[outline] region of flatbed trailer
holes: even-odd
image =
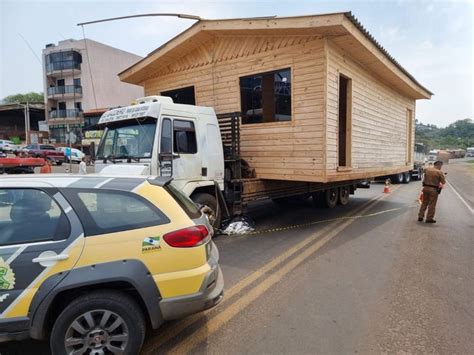
[[[240,128],[241,116],[240,111],[217,115],[223,147],[225,164],[224,195],[220,202],[226,204],[224,210],[228,217],[244,213],[249,203],[262,200],[269,199],[279,202],[283,202],[290,198],[305,197],[312,197],[315,202],[322,207],[333,208],[338,204],[345,205],[349,202],[349,195],[353,194],[359,186],[370,187],[363,184],[375,176],[364,176],[359,179],[351,179],[342,181],[322,182],[307,182],[287,180],[273,180],[253,177],[254,171],[241,156]]]
[[[0,158],[0,174],[27,174],[34,173],[34,168],[42,166],[45,164],[45,160],[42,158],[21,158],[17,157],[11,158],[5,157],[7,158]]]

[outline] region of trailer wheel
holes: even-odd
[[[391,179],[394,184],[399,184],[403,182],[404,177],[404,173],[401,173],[393,175]]]
[[[221,209],[218,209],[217,199],[213,195],[206,193],[197,193],[193,195],[192,194],[191,198],[195,203],[199,205],[202,212],[207,215],[208,218],[211,225],[214,229],[218,229],[220,227],[222,215]]]
[[[338,201],[340,205],[344,205],[343,206],[348,204],[350,195],[350,190],[348,186],[343,186],[339,188],[339,201]]]
[[[323,205],[323,207],[329,208],[333,208],[336,207],[339,197],[339,192],[337,188],[331,188],[329,189],[324,191],[323,200],[322,199]]]
[[[416,180],[418,181],[423,180],[423,168],[418,168],[418,173],[415,179]]]
[[[404,173],[403,174],[403,181],[401,181],[405,184],[408,184],[411,180],[411,172],[409,171]]]

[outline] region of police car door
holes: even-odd
[[[36,187],[19,187],[20,183],[3,183],[0,187],[0,325],[3,318],[27,317],[30,305],[40,285],[42,290],[42,296],[46,296],[53,287],[66,276],[68,271],[72,269],[80,256],[84,242],[82,226],[70,205],[56,189],[38,183]]]

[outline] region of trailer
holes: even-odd
[[[119,109],[114,113],[105,113],[101,119],[102,125],[117,127],[121,124],[110,122],[121,115],[138,120],[128,134],[141,132],[144,124],[152,124],[157,133],[149,133],[148,140],[155,139],[153,147],[139,162],[150,161],[151,173],[162,173],[171,169],[176,183],[182,185],[185,193],[198,201],[210,201],[208,195],[215,195],[214,180],[232,213],[237,213],[252,201],[265,198],[280,199],[297,195],[312,195],[321,199],[329,206],[346,203],[347,197],[362,182],[379,176],[409,174],[414,168],[414,127],[416,99],[430,99],[432,93],[415,80],[362,26],[350,12],[311,16],[216,20],[201,20],[120,74],[121,81],[143,86],[147,97],[133,107]],[[222,167],[217,176],[211,165],[221,159]],[[194,185],[178,183],[186,172],[186,181],[195,181]],[[203,118],[217,115],[218,125]],[[237,139],[225,131],[234,126]],[[222,142],[226,152],[217,153]],[[130,164],[136,163],[137,157],[131,157]],[[165,137],[159,136],[165,131],[170,133]],[[118,156],[129,156],[117,150]],[[164,155],[163,148],[167,149],[168,158]],[[115,164],[106,158],[108,165]]]
[[[29,174],[34,173],[34,168],[43,166],[45,164],[45,160],[42,158],[23,158],[17,157],[11,158],[5,157],[0,159],[0,174]]]

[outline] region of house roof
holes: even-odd
[[[375,39],[362,25],[351,12],[336,13],[289,17],[267,17],[209,20],[203,19],[198,21],[189,28],[167,42],[130,67],[118,74],[122,81],[139,84],[148,78],[150,73],[177,60],[193,49],[197,48],[216,36],[227,35],[245,36],[286,35],[302,35],[328,37],[337,45],[349,53],[356,61],[406,94],[416,99],[428,99],[434,94],[422,85],[392,56]]]

